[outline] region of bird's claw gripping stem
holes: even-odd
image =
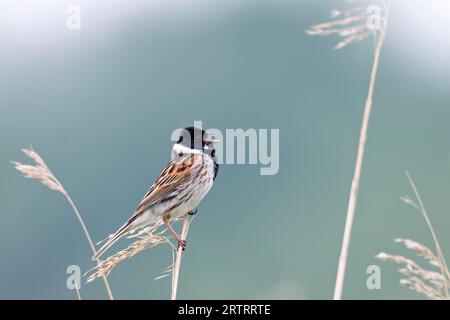
[[[181,247],[183,251],[185,250],[187,242],[185,241],[187,240],[180,240],[182,239],[178,240],[178,249]]]

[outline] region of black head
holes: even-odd
[[[211,157],[214,162],[214,180],[218,174],[219,166],[216,156],[216,151],[214,148],[213,144],[219,141],[210,139],[204,130],[194,127],[187,127],[182,130],[177,143],[174,147],[174,154],[180,156],[185,152],[181,150],[176,146],[181,145],[188,148],[193,149],[200,150]]]
[[[208,141],[205,141],[205,139],[206,135],[204,130],[194,127],[187,127],[183,129],[182,129],[178,140],[177,143],[192,149],[203,150],[206,145],[208,145]]]

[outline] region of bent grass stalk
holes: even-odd
[[[82,228],[84,234],[94,255],[96,250],[90,234],[78,209],[73,201],[59,180],[54,175],[41,157],[34,150],[30,148],[21,150],[36,163],[33,165],[27,165],[12,161],[15,168],[27,178],[34,179],[39,181],[50,189],[60,192],[66,199],[73,210]],[[113,300],[113,296],[107,277],[103,275],[103,279],[109,300]],[[100,263],[99,258],[95,262]]]
[[[424,245],[416,241],[408,239],[395,239],[395,242],[404,244],[406,248],[412,251],[418,256],[423,258],[430,265],[431,270],[423,268],[415,261],[399,255],[392,255],[381,251],[376,257],[381,260],[403,265],[398,271],[404,277],[400,280],[400,284],[406,286],[410,289],[426,296],[427,298],[435,300],[448,300],[450,297],[449,286],[450,288],[450,272],[448,268],[437,237],[428,214],[421,197],[415,184],[408,172],[406,172],[407,178],[416,199],[415,201],[409,197],[401,197],[402,201],[416,210],[421,214],[425,221],[433,240],[436,254]]]

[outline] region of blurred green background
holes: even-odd
[[[34,181],[25,180],[11,167],[10,160],[28,161],[19,149],[30,146],[39,152],[73,197],[96,241],[115,230],[129,215],[170,156],[172,130],[202,120],[205,127],[226,128],[280,128],[280,170],[276,176],[261,176],[256,165],[223,165],[213,189],[201,205],[190,232],[180,277],[179,299],[331,299],[361,119],[371,63],[372,40],[338,51],[331,50],[338,38],[311,38],[303,31],[309,26],[327,19],[330,8],[342,6],[344,1],[286,0],[207,1],[203,0],[105,1],[75,0],[81,9],[82,29],[74,32],[66,29],[67,6],[74,1],[6,1],[0,3],[0,217],[0,298],[55,299],[76,299],[75,292],[66,289],[66,266],[76,264],[86,271],[92,267],[91,253],[78,223],[63,197]],[[402,203],[398,197],[410,193],[404,170],[409,170],[421,191],[444,250],[450,260],[450,106],[450,6],[442,1],[396,0],[393,5],[390,26],[381,61],[344,291],[344,298],[367,299],[422,298],[400,285],[395,266],[375,260],[377,252],[408,253],[391,240],[396,237],[408,237],[431,245],[430,236],[420,215]],[[172,260],[168,246],[147,251],[119,266],[109,277],[116,299],[167,299],[170,294],[170,278],[152,281]],[[366,267],[381,265],[381,290],[366,289]],[[106,298],[102,281],[82,286],[83,299]],[[111,252],[127,245],[124,239]]]

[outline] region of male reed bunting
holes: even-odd
[[[209,191],[218,173],[219,167],[215,155],[214,143],[219,141],[210,139],[204,130],[193,127],[185,127],[182,131],[177,142],[173,146],[172,150],[173,160],[169,162],[145,195],[132,216],[117,230],[93,256],[93,261],[99,257],[125,234],[134,229],[142,227],[161,218],[178,242],[178,246],[185,250],[186,242],[179,237],[170,224],[171,219],[175,219],[187,214],[194,214],[194,210]]]

